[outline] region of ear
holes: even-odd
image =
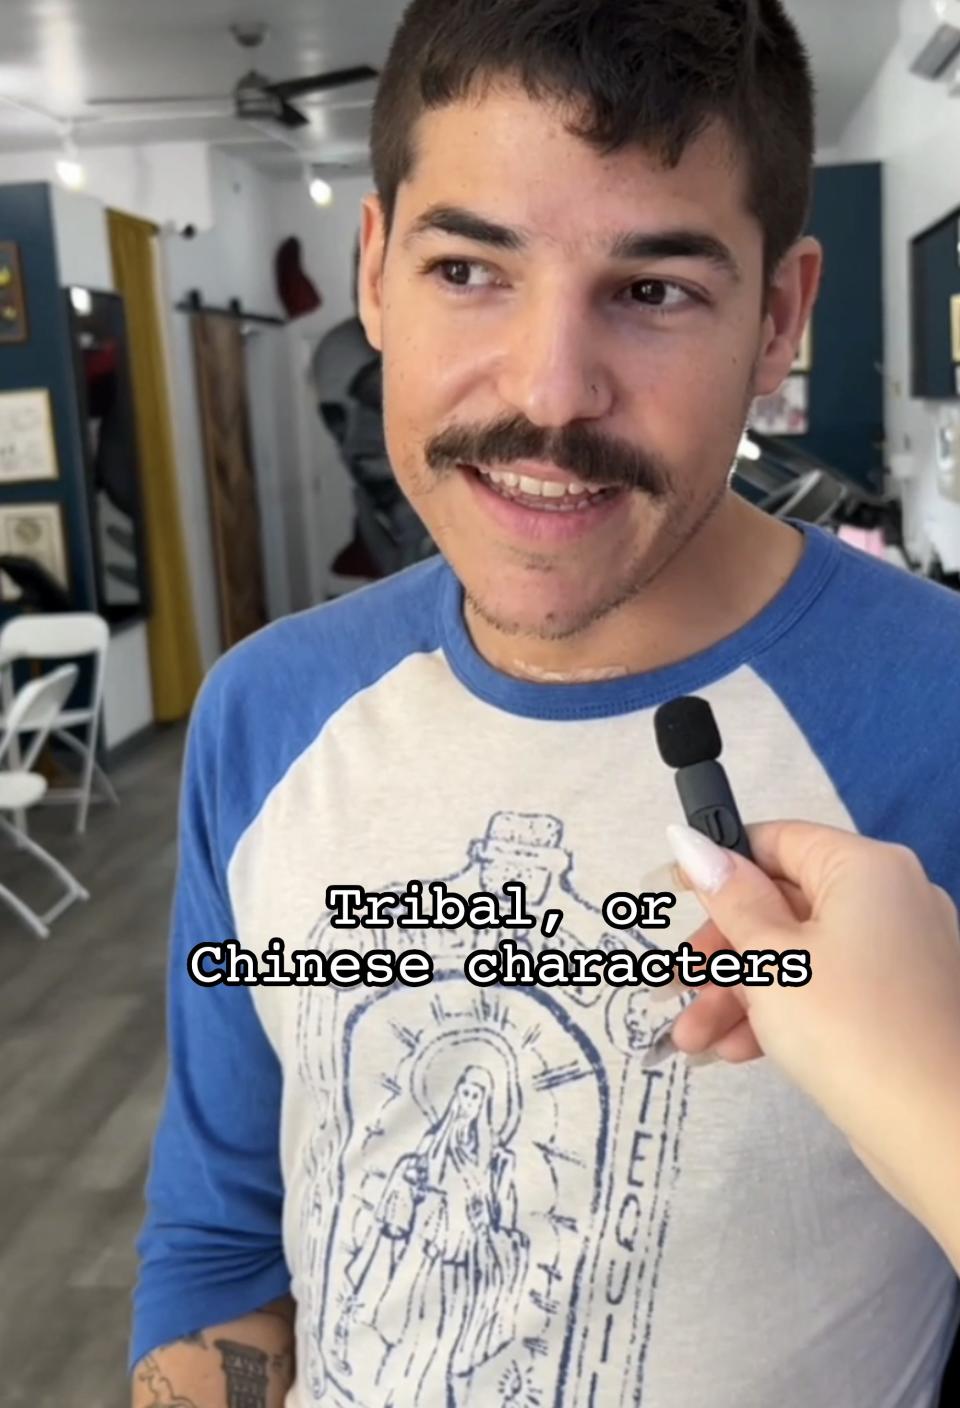
[[[382,351],[382,306],[383,265],[385,250],[385,226],[382,208],[378,196],[372,195],[363,199],[361,213],[361,249],[358,285],[359,315],[369,342],[377,351]]]
[[[767,297],[762,339],[756,373],[754,395],[758,397],[776,392],[789,374],[796,357],[819,291],[823,262],[822,246],[812,237],[804,237],[788,251],[775,273]]]

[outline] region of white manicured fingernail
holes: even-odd
[[[721,890],[734,871],[734,863],[730,853],[693,828],[672,824],[666,830],[668,843],[677,861],[693,885],[707,895],[714,895]]]

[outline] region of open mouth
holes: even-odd
[[[524,508],[555,514],[586,514],[608,504],[626,492],[622,487],[592,487],[575,480],[563,481],[532,478],[507,471],[481,470],[474,466],[464,464],[459,467],[475,477],[488,489],[503,499]]]

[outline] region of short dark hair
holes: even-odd
[[[416,156],[414,130],[420,115],[485,91],[495,80],[518,80],[531,98],[570,102],[580,115],[568,130],[607,155],[635,143],[655,151],[667,166],[678,166],[688,145],[716,118],[724,119],[746,159],[749,207],[763,229],[767,277],[805,229],[810,207],[815,138],[814,89],[808,52],[780,0],[412,0],[403,16],[381,77],[373,115],[371,149],[374,180],[390,233],[399,185],[413,174]]]

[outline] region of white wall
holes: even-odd
[[[102,203],[90,195],[69,191],[55,185],[51,190],[51,206],[58,266],[61,286],[80,286],[102,291],[113,291],[114,284],[105,209]]]
[[[905,532],[909,554],[925,564],[934,548],[948,573],[960,571],[960,505],[940,495],[935,455],[938,404],[910,399],[910,326],[909,241],[960,205],[960,99],[950,99],[946,83],[933,83],[909,73],[911,56],[902,43],[894,49],[847,128],[838,149],[840,161],[881,160],[884,164],[884,231],[886,350],[886,420],[890,454],[898,457],[909,451],[914,463],[914,477],[903,484]]]
[[[85,192],[107,206],[135,214],[161,225],[171,222],[179,226],[193,223],[199,228],[208,228],[213,220],[209,150],[205,144],[180,142],[148,145],[83,148],[79,154],[86,172]],[[42,151],[0,154],[0,184],[30,181],[57,183],[56,163],[62,152],[58,147]]]
[[[190,240],[172,232],[166,234],[172,249],[169,263],[173,302],[191,288],[201,288],[206,303],[224,306],[232,297],[240,298],[247,310],[269,315],[283,314],[274,290],[271,209],[276,198],[273,180],[245,162],[213,149],[209,153],[210,218],[207,227]]]

